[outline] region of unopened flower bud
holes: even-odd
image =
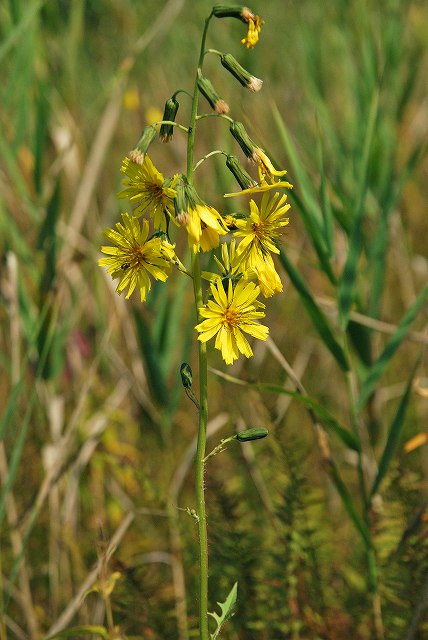
[[[254,180],[251,177],[244,169],[239,162],[235,155],[228,155],[226,161],[226,165],[233,174],[242,189],[248,189],[252,187],[256,184]]]
[[[131,161],[139,165],[143,165],[146,152],[157,134],[156,128],[152,125],[147,125],[143,130],[139,140],[136,146],[128,155]]]
[[[242,85],[250,90],[250,91],[255,92],[259,91],[262,87],[263,81],[252,75],[242,67],[232,55],[227,53],[221,55],[221,63]]]
[[[260,439],[265,438],[268,434],[268,429],[259,427],[261,428],[253,428],[237,433],[236,438],[238,441],[243,442]]]
[[[210,80],[205,77],[199,72],[198,79],[198,87],[201,93],[202,93],[213,109],[215,109],[217,113],[222,114],[227,114],[229,111],[229,107],[227,103],[223,100],[221,98],[214,88]]]
[[[234,17],[239,19],[245,21],[242,16],[243,12],[246,8],[242,5],[215,5],[212,10],[212,13],[216,18]]]
[[[189,223],[190,219],[190,211],[195,209],[196,205],[200,202],[200,200],[193,186],[189,184],[189,183],[185,175],[179,175],[175,184],[176,196],[174,200],[174,204],[176,219],[179,224],[185,225]]]
[[[187,389],[191,388],[192,384],[192,370],[189,364],[185,362],[181,364],[180,371],[181,378],[182,384],[185,389]]]
[[[234,121],[230,124],[230,131],[238,143],[247,158],[253,159],[254,150],[256,149],[256,146],[247,133],[242,123]]]
[[[166,101],[162,120],[166,121],[170,121],[174,122],[179,106],[179,104],[175,97],[173,96]],[[169,142],[173,135],[174,126],[171,124],[162,124],[160,130],[160,139],[164,142]]]

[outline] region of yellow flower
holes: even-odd
[[[172,263],[175,259],[174,246],[158,237],[154,237],[148,240],[149,224],[147,220],[143,220],[141,228],[137,217],[132,217],[127,213],[123,213],[122,218],[123,223],[116,223],[116,229],[105,228],[104,235],[116,246],[102,246],[101,251],[110,257],[99,259],[98,265],[108,267],[107,271],[111,276],[113,280],[120,279],[116,290],[119,295],[128,287],[126,298],[129,298],[138,285],[140,292],[140,300],[144,302],[151,287],[150,275],[156,279],[165,282],[170,272]]]
[[[284,215],[290,207],[286,202],[287,196],[283,195],[279,199],[279,193],[275,193],[273,197],[269,199],[269,193],[264,193],[262,200],[260,210],[254,201],[250,200],[250,215],[244,220],[235,220],[236,230],[233,236],[242,238],[237,250],[237,253],[241,260],[243,270],[252,270],[256,272],[263,295],[268,297],[282,290],[282,285],[273,263],[270,253],[279,253],[276,242],[282,234],[282,228],[288,224],[289,220]]]
[[[242,261],[239,257],[236,250],[236,242],[234,238],[229,245],[224,242],[221,245],[221,260],[214,255],[214,259],[219,269],[221,275],[211,272],[207,272],[203,271],[201,275],[206,280],[213,282],[224,281],[229,278],[234,284],[242,278],[248,281],[257,277],[256,273],[252,271],[242,271]]]
[[[262,295],[267,298],[283,291],[283,286],[280,278],[275,268],[272,256],[269,254],[263,254],[258,250],[254,250],[248,254],[248,256],[241,267],[246,269],[246,273],[255,273],[259,284]]]
[[[222,220],[220,214],[213,208],[203,203],[201,204],[195,204],[193,208],[190,208],[185,212],[179,214],[175,220],[187,228],[189,245],[196,253],[201,249],[204,251],[208,251],[219,246],[219,237],[227,232],[222,225]]]
[[[253,355],[251,347],[243,332],[263,341],[267,338],[269,331],[268,327],[259,324],[258,319],[265,316],[264,312],[256,310],[265,307],[257,299],[261,289],[252,282],[239,281],[234,287],[229,279],[227,294],[221,281],[210,284],[213,299],[209,300],[207,306],[199,309],[200,316],[206,318],[194,328],[199,332],[198,341],[206,342],[216,335],[215,348],[221,351],[222,356],[226,364],[232,364],[239,356],[239,352],[243,353],[247,358]]]
[[[258,166],[259,182],[244,189],[238,192],[225,194],[224,198],[269,191],[273,189],[284,188],[292,189],[293,185],[287,181],[275,178],[281,178],[288,172],[285,170],[276,170],[267,154],[259,147],[254,147],[251,151],[250,160],[254,161]]]
[[[292,184],[286,181],[275,181],[268,183],[263,177],[260,182],[246,189],[236,192],[224,194],[224,198],[233,197],[243,195],[249,195],[257,193],[261,193],[275,189],[282,188],[292,188]]]
[[[131,204],[136,204],[133,214],[140,215],[147,211],[153,219],[154,228],[159,229],[166,230],[166,215],[171,215],[174,210],[174,206],[173,202],[176,194],[175,190],[165,182],[163,174],[157,170],[148,156],[146,154],[142,165],[137,164],[127,157],[124,158],[122,165],[121,170],[128,178],[123,181],[124,188],[118,195],[119,198],[128,198]]]
[[[194,187],[189,183],[184,175],[177,176],[176,185],[175,211],[177,223],[186,227],[188,234],[189,245],[193,251],[197,252],[201,249],[205,251],[215,248],[219,245],[219,237],[227,232],[220,215],[214,208],[204,203],[197,193]]]
[[[274,179],[274,176],[281,177],[288,172],[285,170],[276,170],[273,165],[270,159],[264,151],[259,147],[255,147],[253,150],[252,158],[258,165],[260,180],[266,179]]]
[[[248,23],[248,32],[245,38],[244,37],[241,41],[242,44],[246,44],[247,48],[253,48],[257,44],[261,27],[265,22],[258,16],[254,14],[247,8],[246,8],[241,12],[241,16],[244,21]]]
[[[258,249],[264,254],[269,252],[280,253],[274,242],[282,235],[281,229],[289,223],[289,218],[283,215],[290,209],[290,205],[286,201],[287,197],[284,193],[278,201],[280,193],[275,193],[272,198],[269,198],[269,193],[265,193],[262,199],[260,210],[254,200],[250,200],[250,215],[245,219],[236,219],[235,222],[238,231],[234,232],[235,237],[243,237],[237,251],[241,255],[249,250]]]

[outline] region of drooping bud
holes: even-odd
[[[179,106],[178,100],[173,96],[166,101],[162,120],[166,121],[170,121],[174,122]],[[174,126],[171,124],[162,124],[160,131],[160,139],[165,143],[170,141],[173,135]]]
[[[243,86],[254,92],[258,92],[262,87],[263,82],[261,79],[257,78],[244,69],[231,54],[221,54],[221,63],[241,84]]]
[[[211,106],[217,113],[222,114],[227,114],[229,111],[229,107],[227,103],[221,98],[214,88],[210,80],[203,76],[199,70],[198,75],[198,87],[200,91],[204,96]]]
[[[254,160],[253,159],[254,150],[257,148],[255,144],[251,139],[247,133],[242,123],[234,121],[230,125],[230,131],[233,136],[237,141],[242,150],[248,159]]]
[[[247,8],[242,5],[215,5],[212,10],[213,15],[218,18],[233,17],[245,21],[242,16],[242,12]]]
[[[245,44],[249,48],[253,48],[258,41],[261,28],[264,22],[261,18],[253,13],[248,7],[240,5],[234,5],[230,6],[224,5],[217,5],[213,7],[212,13],[215,17],[220,18],[232,17],[239,19],[248,25],[248,32],[246,37],[241,40],[242,44]]]
[[[188,389],[192,387],[193,378],[192,377],[192,370],[189,364],[185,362],[181,364],[180,371],[181,378],[182,384],[185,389]]]
[[[235,155],[228,155],[226,161],[226,165],[233,174],[242,189],[248,189],[256,185],[256,183],[251,177],[244,169],[239,162]]]
[[[268,429],[259,427],[261,428],[253,428],[237,433],[236,438],[238,441],[243,442],[255,440],[265,438],[268,434]]]
[[[145,156],[150,145],[156,136],[157,134],[156,128],[152,125],[147,125],[143,130],[139,140],[135,148],[130,151],[128,155],[131,161],[139,165],[143,165]]]
[[[175,214],[177,221],[181,224],[186,224],[189,219],[189,205],[185,189],[185,184],[187,180],[185,176],[181,174],[178,176],[175,184],[176,196],[174,200],[174,206]]]
[[[201,201],[194,187],[190,184],[185,176],[181,174],[177,179],[175,186],[176,194],[174,201],[176,219],[179,224],[185,225],[189,224],[190,218],[190,212],[195,209],[197,205],[201,203]]]

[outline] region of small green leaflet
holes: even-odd
[[[221,609],[221,614],[220,616],[216,613],[207,612],[211,616],[215,619],[217,626],[216,630],[210,634],[211,640],[215,640],[218,638],[221,628],[225,621],[229,619],[233,614],[233,609],[236,603],[237,597],[237,583],[236,581],[231,590],[224,603],[217,602],[217,603]]]

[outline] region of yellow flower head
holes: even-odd
[[[231,364],[239,357],[239,353],[243,353],[248,358],[254,354],[244,332],[258,339],[263,340],[267,338],[269,331],[268,327],[259,324],[258,319],[265,316],[264,312],[257,310],[265,307],[257,299],[261,289],[254,283],[241,280],[234,287],[230,279],[226,293],[221,280],[210,285],[213,299],[209,300],[207,306],[199,309],[200,316],[205,319],[195,327],[199,334],[198,339],[204,343],[216,335],[215,348],[221,351],[222,356],[226,364]]]
[[[282,227],[286,226],[289,222],[288,218],[283,215],[290,209],[290,205],[286,203],[287,197],[284,193],[279,199],[279,193],[275,193],[271,199],[269,193],[263,194],[260,210],[254,200],[250,200],[250,215],[245,219],[236,219],[235,224],[238,230],[234,232],[234,236],[243,238],[238,248],[238,252],[241,256],[246,250],[259,249],[263,255],[269,252],[280,253],[274,242],[282,235]]]
[[[258,16],[252,13],[252,11],[246,7],[241,11],[241,16],[243,21],[247,22],[248,26],[248,31],[246,37],[241,40],[241,43],[246,45],[247,48],[253,48],[257,44],[261,27],[265,22]]]
[[[214,259],[219,269],[221,275],[211,272],[202,271],[202,278],[211,282],[216,282],[220,281],[224,282],[229,279],[234,283],[236,283],[242,278],[248,281],[257,277],[256,273],[253,271],[242,271],[242,260],[238,255],[236,249],[236,242],[234,238],[229,244],[223,242],[221,245],[221,260],[214,255]]]
[[[252,186],[238,192],[228,193],[223,196],[227,198],[243,195],[250,195],[258,193],[263,193],[274,189],[283,188],[292,188],[292,184],[286,181],[276,181],[268,182],[262,177],[261,181],[257,183]]]
[[[142,228],[137,217],[132,217],[127,213],[123,213],[122,218],[123,223],[116,223],[116,229],[106,228],[103,234],[116,246],[102,246],[101,251],[109,256],[99,260],[98,265],[108,267],[107,271],[111,276],[113,280],[120,279],[116,290],[119,295],[128,287],[126,298],[129,298],[138,285],[140,292],[140,300],[144,302],[151,287],[150,275],[156,279],[165,282],[171,270],[172,262],[176,260],[173,245],[159,237],[154,237],[148,240],[149,224],[147,220],[142,220]]]
[[[174,189],[166,183],[163,175],[156,168],[146,154],[142,165],[137,164],[127,157],[124,158],[122,165],[121,170],[127,177],[123,182],[124,188],[118,195],[119,198],[128,198],[131,204],[135,204],[134,214],[140,215],[147,211],[153,219],[154,228],[166,231],[166,215],[172,215],[174,210],[174,200],[176,193]]]
[[[242,238],[237,250],[237,253],[241,260],[243,270],[252,270],[256,272],[263,295],[267,297],[282,290],[282,285],[273,263],[270,253],[279,253],[276,242],[282,234],[282,228],[288,224],[289,220],[284,215],[291,206],[286,203],[287,195],[282,195],[279,199],[279,193],[275,193],[273,197],[269,198],[269,193],[264,193],[262,200],[260,210],[254,201],[250,200],[250,215],[245,220],[235,220],[236,230],[233,236]]]
[[[197,252],[201,249],[207,251],[217,247],[219,244],[219,237],[227,232],[220,215],[214,208],[203,202],[192,185],[188,183],[187,179],[183,176],[179,176],[176,183],[177,196],[175,200],[176,223],[187,227],[189,245],[193,251]]]

